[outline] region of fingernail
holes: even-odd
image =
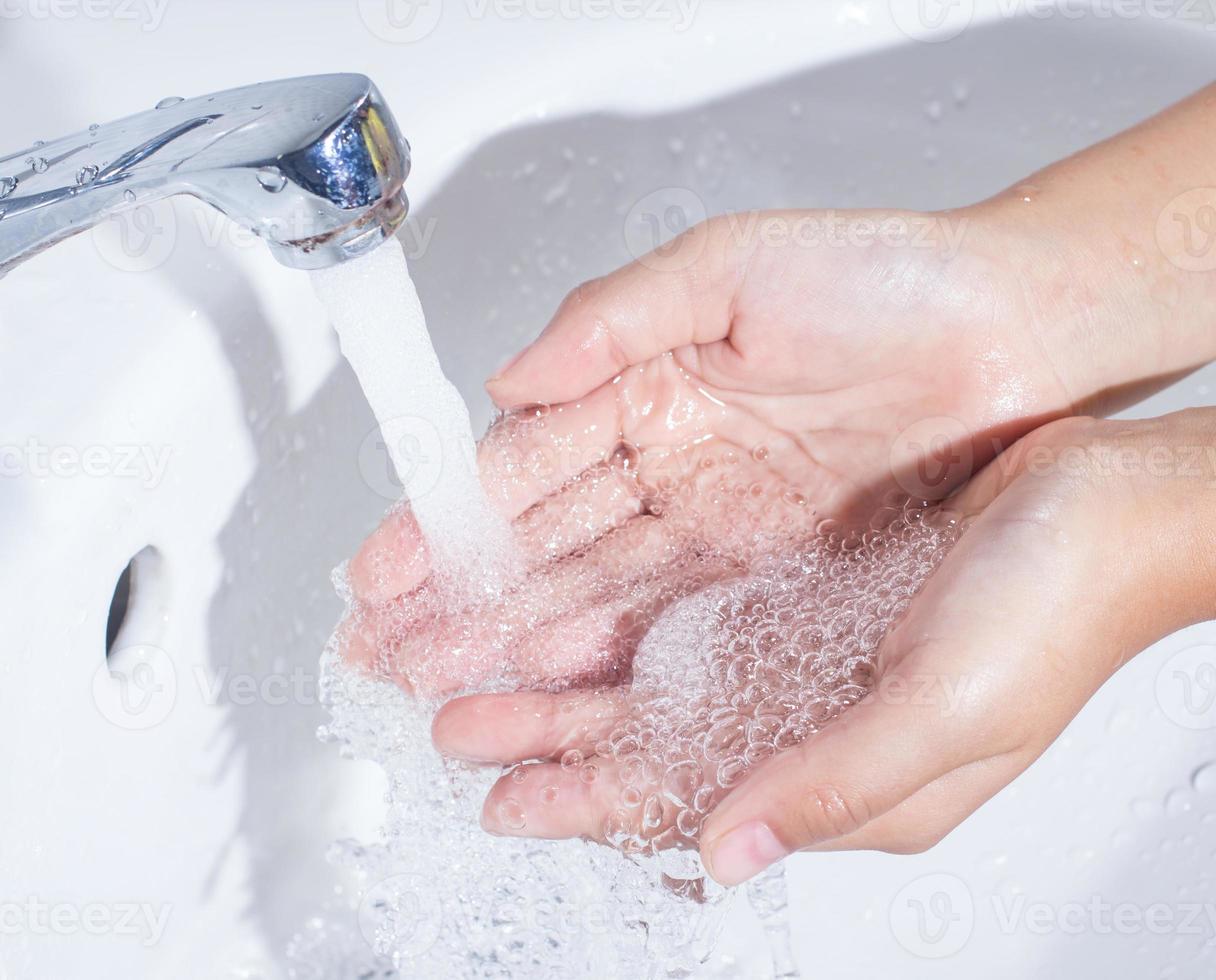
[[[709,863],[712,876],[721,884],[727,887],[737,885],[751,878],[787,855],[787,851],[770,828],[763,821],[753,820],[744,823],[725,834],[710,850]]]
[[[480,823],[483,830],[494,836],[527,836],[525,812],[522,805],[515,798],[508,798],[495,804],[491,802],[492,798],[487,798],[483,806]]]
[[[493,373],[486,384],[497,382],[508,371],[515,365],[529,348],[525,348],[516,353],[503,362]]]

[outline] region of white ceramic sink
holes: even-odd
[[[305,280],[198,205],[177,205],[170,247],[136,262],[107,238],[83,235],[31,261],[0,282],[1,630],[0,977],[281,977],[286,943],[336,885],[323,853],[335,836],[375,834],[381,790],[378,772],[317,742],[316,659],[340,608],[327,576],[372,527],[394,492],[369,413]],[[414,213],[405,240],[442,361],[484,424],[490,412],[480,381],[540,327],[567,288],[630,259],[640,213],[676,202],[687,220],[729,209],[795,205],[945,207],[983,197],[1043,164],[1119,130],[1212,80],[1216,38],[1204,25],[1157,17],[1032,16],[1016,4],[946,4],[943,44],[916,39],[915,3],[693,3],[691,20],[510,17],[511,4],[446,3],[428,33],[387,20],[385,3],[210,2],[124,6],[138,17],[21,14],[0,18],[0,83],[4,96],[2,152],[147,107],[166,94],[192,95],[268,78],[333,71],[363,71],[377,82],[415,148]],[[1170,659],[1216,636],[1211,623],[1166,640],[1115,677],[1042,760],[937,849],[915,858],[852,854],[796,857],[790,864],[795,945],[808,977],[1201,977],[1216,971],[1216,922],[1189,907],[1215,902],[1216,796],[1194,770],[1216,756],[1216,734],[1185,706],[1177,680],[1203,658]],[[143,549],[114,661],[129,668],[144,657],[146,710],[133,713],[105,671],[107,613],[122,568]],[[1215,400],[1216,373],[1208,369],[1138,408],[1145,415]],[[741,976],[765,975],[743,926],[723,940]],[[1094,901],[1141,910],[1140,926],[1106,928]],[[1145,909],[1163,902],[1173,923],[1164,930],[1144,924]],[[96,905],[94,934],[70,917]]]

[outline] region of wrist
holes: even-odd
[[[1139,393],[1203,360],[1174,345],[1170,336],[1174,271],[1160,268],[1161,262],[1128,239],[1091,229],[1074,202],[1055,199],[1037,186],[1021,185],[975,207],[976,222],[995,261],[1001,265],[1008,325],[1038,352],[1058,383],[1070,411],[1103,415],[1135,400]]]
[[[1116,550],[1126,552],[1121,563],[1127,570],[1125,591],[1129,608],[1139,608],[1143,621],[1152,627],[1145,646],[1172,631],[1216,617],[1216,409],[1192,409],[1145,421],[1100,423],[1111,435],[1098,441],[1101,451],[1092,455],[1099,478],[1097,499],[1093,501],[1095,513],[1108,512],[1117,523],[1118,533],[1110,536]]]

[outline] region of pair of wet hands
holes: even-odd
[[[700,833],[701,854],[712,876],[734,885],[795,850],[870,848],[909,853],[930,847],[1033,762],[1117,666],[1162,635],[1202,615],[1205,599],[1178,579],[1178,568],[1195,553],[1193,500],[1203,475],[1144,465],[1151,456],[1213,442],[1216,421],[1207,410],[1133,424],[1066,416],[1086,392],[1045,348],[1018,306],[1026,292],[981,251],[951,257],[870,249],[811,254],[737,245],[721,221],[693,228],[657,261],[642,260],[571,293],[541,337],[488,382],[492,397],[511,412],[482,441],[478,458],[486,493],[512,526],[528,572],[520,587],[488,605],[456,606],[431,571],[425,543],[407,508],[397,507],[364,544],[349,566],[357,613],[346,626],[346,657],[432,697],[473,688],[509,672],[521,692],[454,697],[435,715],[434,742],[447,756],[508,766],[524,762],[537,779],[503,777],[486,800],[482,823],[494,833],[602,839],[622,785],[608,757],[590,782],[559,760],[619,725],[628,712],[629,661],[650,624],[672,603],[745,569],[757,540],[810,536],[824,519],[863,523],[894,494],[953,491],[949,506],[970,526],[878,648],[877,675],[926,693],[918,698],[869,697],[807,741],[764,761],[714,807]],[[508,798],[529,812],[526,828],[502,817]],[[538,794],[555,787],[564,805],[546,808]],[[1006,326],[979,331],[1001,309]]]

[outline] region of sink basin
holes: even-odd
[[[5,747],[0,859],[7,885],[0,976],[281,977],[288,943],[340,884],[324,853],[335,837],[375,837],[384,785],[375,766],[341,758],[313,735],[326,718],[316,694],[317,656],[341,609],[328,580],[398,493],[370,414],[306,281],[204,206],[181,200],[149,214],[146,225],[80,236],[27,263],[0,282],[0,517],[4,532],[0,729]],[[938,33],[910,29],[904,8],[875,0],[797,8],[768,0],[695,8],[691,21],[514,17],[450,5],[407,37],[369,3],[318,6],[213,1],[146,19],[24,16],[0,19],[0,77],[10,92],[0,145],[12,149],[180,95],[305,73],[359,70],[375,79],[415,148],[414,211],[402,236],[443,364],[484,426],[491,412],[480,382],[537,330],[571,285],[617,266],[687,224],[723,210],[784,206],[941,208],[970,202],[1148,115],[1210,81],[1216,34],[1182,19],[1001,15],[1001,4],[960,4]],[[1216,794],[1202,767],[1216,756],[1209,718],[1189,713],[1178,679],[1216,655],[1216,624],[1173,635],[1113,678],[1040,761],[936,849],[915,857],[863,854],[797,856],[789,862],[794,947],[809,976],[855,978],[1211,975]],[[721,976],[766,976],[755,921],[736,915],[723,938]],[[1216,371],[1205,369],[1137,408],[1135,415],[1215,402]],[[1170,918],[1164,931],[1145,920],[1158,902]]]

